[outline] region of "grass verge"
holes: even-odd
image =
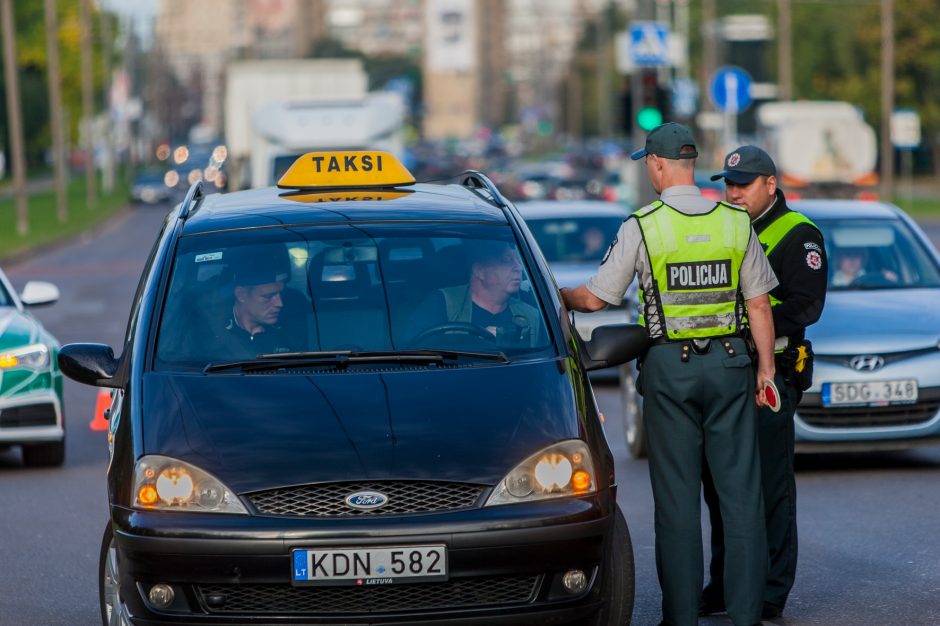
[[[85,179],[76,177],[70,181],[67,192],[68,204],[68,220],[61,224],[56,217],[56,202],[54,190],[36,192],[30,195],[28,204],[29,218],[29,231],[24,237],[17,232],[15,201],[12,197],[0,200],[0,260],[8,259],[31,249],[81,232],[104,220],[129,203],[128,186],[119,176],[112,194],[99,193],[97,208],[91,209],[87,205]]]
[[[915,219],[922,219],[934,221],[940,221],[940,196],[936,197],[916,197],[910,198],[902,195],[900,196],[895,196],[894,204],[902,209]]]

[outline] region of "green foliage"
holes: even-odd
[[[44,3],[38,0],[26,2],[14,2],[14,13],[17,62],[19,68],[21,101],[28,166],[33,167],[45,163],[44,155],[51,144],[48,97],[47,57],[44,16]],[[81,86],[81,32],[79,20],[79,3],[71,0],[57,0],[62,98],[69,143],[77,143],[82,113]],[[94,8],[91,16],[95,105],[97,111],[105,104],[105,95],[103,91],[104,79],[103,46],[100,33],[100,19],[110,19],[112,36],[117,33],[117,23],[115,14],[102,14],[99,8]],[[0,72],[0,138],[4,152],[9,155],[5,85]],[[2,63],[2,48],[0,48],[0,63]]]
[[[308,55],[311,58],[356,58],[362,61],[364,70],[368,76],[370,90],[382,89],[390,80],[397,78],[406,78],[413,84],[413,92],[419,99],[422,93],[422,74],[419,51],[415,50],[413,55],[368,55],[360,51],[351,49],[345,46],[343,42],[330,38],[324,38],[314,43]]]

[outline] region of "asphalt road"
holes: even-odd
[[[801,538],[798,577],[785,617],[771,623],[790,625],[937,625],[940,617],[940,447],[910,452],[801,458],[798,463],[799,519]],[[90,625],[98,623],[97,564],[101,533],[108,517],[105,484],[107,451],[104,433],[90,431],[88,425],[95,402],[95,390],[67,380],[65,387],[68,443],[66,465],[60,469],[33,470],[23,468],[16,449],[0,454],[0,625]],[[137,209],[123,213],[102,230],[4,268],[18,290],[31,278],[54,282],[61,290],[61,302],[36,313],[62,343],[77,341],[109,343],[119,352],[131,299],[143,264],[164,216],[165,207]],[[637,596],[634,625],[658,624],[660,596],[654,565],[652,500],[646,462],[631,459],[626,451],[617,387],[596,387],[597,402],[606,416],[606,429],[618,462],[619,500],[631,528],[637,567]],[[935,245],[940,245],[940,223],[928,227]],[[701,624],[731,624],[726,618],[707,618]]]

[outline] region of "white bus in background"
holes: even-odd
[[[387,151],[400,160],[404,158],[404,136],[405,104],[400,94],[392,92],[373,92],[356,101],[334,102],[276,101],[263,105],[252,118],[251,187],[261,187],[273,185],[298,157],[307,152],[317,150],[345,150],[366,149]]]
[[[874,195],[879,179],[875,169],[877,160],[877,144],[875,132],[865,121],[860,109],[848,102],[832,101],[793,101],[763,103],[757,110],[758,134],[759,142],[774,159],[778,170],[778,182],[785,191],[807,197],[864,197]]]
[[[229,188],[262,187],[274,185],[283,171],[298,155],[314,150],[369,149],[387,150],[399,158],[403,157],[403,131],[406,109],[402,96],[392,92],[368,92],[368,78],[360,59],[308,59],[304,60],[262,60],[233,62],[227,67],[225,105],[225,141],[228,151]]]

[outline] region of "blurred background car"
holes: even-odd
[[[141,172],[134,178],[131,188],[131,201],[137,204],[146,204],[150,205],[170,201],[173,189],[167,185],[165,172],[158,170],[146,170]]]
[[[57,361],[59,343],[27,309],[52,304],[58,300],[59,292],[56,286],[46,282],[36,281],[27,282],[21,294],[16,294],[6,276],[0,270],[0,449],[15,445],[21,446],[24,464],[29,467],[63,465],[65,449],[65,435],[63,411],[63,381]]]
[[[922,230],[898,207],[885,203],[850,200],[802,200],[789,205],[814,220],[824,235],[829,267],[829,287],[821,319],[807,329],[806,337],[812,342],[815,358],[812,387],[805,392],[795,414],[796,452],[870,451],[940,444],[940,308],[928,304],[940,302],[940,257]],[[624,427],[629,449],[636,459],[646,456],[641,397],[635,390],[636,367],[632,364],[621,368],[620,386],[624,404]]]
[[[585,200],[581,201],[542,201],[520,202],[516,205],[536,239],[559,287],[575,287],[586,282],[594,275],[608,248],[614,240],[621,225],[630,216],[630,211],[620,204],[598,201]],[[589,340],[594,329],[600,325],[635,322],[636,310],[628,305],[636,300],[634,283],[628,291],[623,303],[594,313],[573,313],[577,330],[584,340]],[[592,379],[614,380],[617,376],[616,367],[592,372]]]

